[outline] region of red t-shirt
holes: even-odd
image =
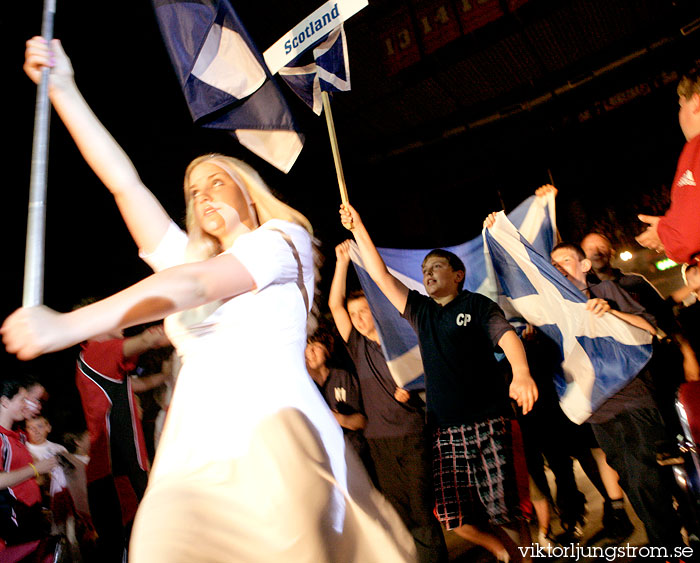
[[[2,462],[3,472],[8,472],[26,467],[29,463],[33,463],[33,459],[25,445],[26,439],[23,433],[10,430],[0,426],[0,434]],[[40,490],[35,478],[30,478],[8,489],[17,500],[28,506],[31,506],[41,501],[41,495]]]
[[[112,400],[103,387],[101,380],[93,380],[78,368],[76,372],[76,382],[80,395],[91,443],[90,461],[86,469],[88,483],[112,474],[110,450],[110,416],[112,408]],[[115,383],[124,383],[129,374],[136,368],[137,357],[127,358],[123,355],[123,339],[100,341],[89,341],[81,344],[81,358],[87,364],[103,378]]]
[[[700,253],[700,188],[696,185],[700,175],[700,134],[686,143],[679,160],[671,191],[671,206],[659,222],[657,228],[658,234],[665,248],[666,254],[670,259],[678,263],[689,263],[694,255]]]

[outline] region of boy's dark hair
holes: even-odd
[[[573,250],[577,255],[580,260],[586,259],[586,255],[581,246],[575,243],[563,242],[556,245],[551,251],[550,255],[556,251],[564,249]]]
[[[433,249],[425,256],[422,262],[422,266],[429,258],[434,257],[443,258],[447,260],[453,271],[461,271],[466,273],[466,269],[462,260],[455,254],[449,251],[442,249]],[[465,282],[464,278],[458,285],[458,290],[462,291]]]
[[[28,391],[34,387],[37,386],[45,387],[39,378],[33,375],[27,375],[22,378],[24,382],[23,387]]]
[[[307,338],[307,343],[317,343],[321,344],[325,348],[327,352],[326,356],[326,360],[329,360],[333,353],[334,349],[334,338],[332,333],[321,326],[315,333]]]
[[[358,290],[354,290],[352,291],[346,296],[345,301],[345,306],[347,310],[347,308],[349,303],[353,301],[361,298],[365,298],[366,300],[366,296],[363,290],[359,289]]]
[[[24,378],[18,377],[10,377],[8,378],[4,378],[0,383],[0,397],[8,397],[8,399],[12,399],[18,394],[21,389],[26,389],[26,382]]]

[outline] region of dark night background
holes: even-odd
[[[676,80],[700,59],[700,33],[688,26],[700,17],[700,3],[690,0],[529,0],[510,11],[511,1],[496,2],[505,14],[473,31],[462,31],[435,50],[425,38],[413,36],[414,60],[399,71],[387,61],[385,46],[407,26],[419,31],[423,15],[442,3],[455,13],[467,0],[370,0],[370,6],[346,23],[353,90],[334,96],[333,108],[349,194],[379,246],[427,248],[461,243],[478,235],[486,213],[503,207],[511,209],[550,178],[560,190],[557,205],[558,224],[564,239],[577,240],[592,228],[604,231],[620,249],[640,250],[632,238],[642,229],[635,216],[640,212],[659,214],[667,208],[669,187],[684,140],[677,121]],[[337,221],[339,196],[325,123],[289,94],[291,106],[306,135],[306,145],[292,171],[285,176],[238,145],[229,135],[194,127],[147,0],[119,3],[58,0],[55,29],[73,63],[79,87],[101,120],[133,160],[144,181],[178,222],[183,216],[182,178],[187,162],[199,154],[214,151],[241,157],[255,166],[275,191],[310,218],[327,257],[321,288],[328,288],[334,262],[334,246],[347,236]],[[59,120],[53,117],[51,131],[46,259],[45,304],[63,312],[85,296],[106,296],[148,275],[110,195],[82,160]],[[41,1],[5,4],[0,20],[3,73],[0,99],[3,109],[3,296],[0,316],[5,317],[21,303],[27,201],[36,88],[21,71],[25,39],[40,32]],[[272,0],[268,2],[232,2],[261,52],[322,2]],[[18,370],[37,373],[57,399],[72,385],[74,352],[56,354],[22,365],[2,351],[2,375]]]

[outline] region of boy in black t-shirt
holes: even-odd
[[[433,513],[434,502],[430,474],[430,455],[428,451],[423,410],[415,401],[416,397],[394,381],[382,352],[379,338],[367,300],[362,292],[355,291],[346,296],[346,279],[350,261],[348,240],[336,246],[337,263],[329,294],[329,307],[339,333],[356,368],[367,425],[364,430],[379,489],[396,510],[414,539],[419,563],[442,563],[449,559],[442,530]]]
[[[537,388],[530,375],[522,343],[496,304],[484,296],[462,290],[465,276],[464,266],[457,256],[444,250],[433,250],[423,261],[423,282],[429,297],[410,290],[387,270],[357,212],[347,203],[340,210],[342,224],[352,231],[367,271],[386,297],[411,324],[418,336],[425,371],[428,418],[433,427],[433,473],[437,516],[446,528],[492,552],[500,560],[509,560],[509,554],[500,538],[489,530],[489,526],[498,526],[520,519],[519,500],[515,478],[508,414],[508,395],[528,412],[537,398]],[[493,352],[496,345],[501,347],[512,367],[513,379],[509,389],[501,378]]]
[[[357,452],[371,477],[376,482],[373,465],[369,456],[368,446],[362,431],[366,427],[367,419],[363,412],[359,384],[354,374],[339,368],[328,365],[333,349],[333,336],[326,330],[319,328],[313,335],[308,337],[305,357],[307,370],[343,431],[347,440]]]

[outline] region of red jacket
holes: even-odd
[[[25,467],[30,463],[33,463],[33,459],[25,445],[26,440],[23,433],[10,430],[0,426],[0,447],[3,466],[1,470],[5,472],[13,471]],[[28,506],[31,506],[41,501],[41,495],[40,490],[35,478],[32,477],[10,488],[9,489],[12,495],[19,501]]]
[[[686,143],[679,159],[678,165],[671,192],[671,206],[658,223],[658,234],[664,246],[667,256],[672,260],[678,263],[690,263],[694,255],[700,253],[700,189],[697,184],[700,179],[700,134]]]

